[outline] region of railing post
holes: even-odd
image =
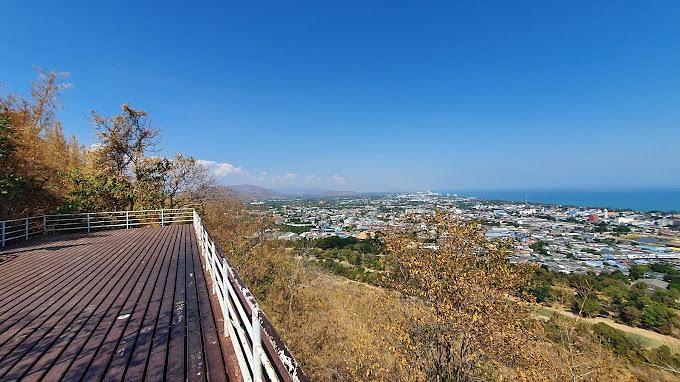
[[[211,278],[216,279],[217,270],[218,264],[218,258],[216,250],[214,245],[211,245],[211,241],[208,241],[207,251],[204,251],[206,264],[209,264],[209,270]],[[217,288],[216,283],[213,283],[213,294],[217,293]],[[228,275],[222,273],[223,280]]]
[[[165,210],[161,209],[161,226],[164,226],[164,211]]]
[[[4,221],[3,220],[1,226],[2,238],[1,236],[2,247],[6,246],[5,245],[5,240],[6,222]]]
[[[29,238],[29,218],[25,218],[25,240],[28,240]]]
[[[45,215],[43,215],[43,234],[46,235],[47,227],[47,216]]]
[[[253,375],[253,382],[262,382],[262,373],[261,350],[261,332],[259,316],[259,309],[257,306],[253,306],[252,313],[252,355],[253,363],[252,367]]]
[[[227,325],[231,325],[231,316],[230,303],[229,301],[230,297],[229,291],[229,287],[228,283],[229,283],[228,271],[226,265],[226,260],[222,259],[222,269],[226,270],[223,274],[223,278],[222,280],[223,284],[222,289],[224,293],[223,297],[225,301],[226,311],[226,318],[224,314],[223,315],[224,328],[223,329],[225,337],[229,337],[229,329]]]
[[[88,213],[86,214],[87,220],[87,232],[89,233],[91,232],[90,219],[90,213]]]
[[[126,229],[129,229],[129,211],[126,211],[125,218],[126,216]]]

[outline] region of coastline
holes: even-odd
[[[475,198],[492,201],[527,202],[532,204],[553,205],[596,208],[607,208],[613,210],[626,210],[650,212],[677,213],[680,209],[680,188],[653,188],[648,189],[602,190],[480,190],[442,191],[442,193]]]

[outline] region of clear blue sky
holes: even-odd
[[[0,92],[26,93],[35,66],[69,72],[74,87],[64,93],[61,115],[65,129],[87,143],[94,141],[91,123],[85,118],[90,109],[113,114],[124,101],[148,111],[163,133],[163,148],[168,154],[180,151],[213,162],[224,184],[250,183],[273,187],[308,187],[363,190],[565,188],[680,186],[680,1],[499,1],[433,2],[367,1],[252,2],[156,1],[25,1],[3,1],[0,33]]]

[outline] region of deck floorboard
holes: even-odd
[[[223,319],[209,294],[210,286],[203,272],[202,262],[192,224],[106,231],[89,234],[48,236],[13,245],[0,250],[0,380],[54,381],[99,380],[113,381],[168,380],[235,380],[233,366],[225,361],[233,358],[233,350],[223,336],[221,325]]]

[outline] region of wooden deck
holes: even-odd
[[[233,348],[221,337],[222,319],[217,308],[211,305],[210,286],[203,273],[193,228],[190,224],[108,231],[91,234],[41,238],[0,250],[0,380],[86,380],[154,380],[204,380],[219,381],[228,380],[232,370]]]

